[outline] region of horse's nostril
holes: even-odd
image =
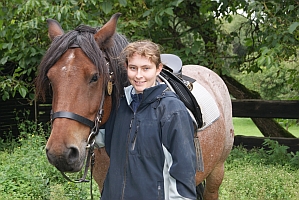
[[[79,155],[79,151],[78,148],[74,147],[70,147],[69,150],[68,159],[70,162],[74,162],[78,159]]]

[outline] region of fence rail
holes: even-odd
[[[232,100],[233,114],[234,117],[258,118],[274,118],[295,119],[299,119],[299,101],[292,100],[276,101],[270,101],[249,99],[245,99],[243,100]]]
[[[20,96],[10,100],[5,101],[1,101],[0,106],[0,138],[2,138],[6,135],[3,133],[11,131],[14,135],[18,135],[18,133],[16,116],[17,114],[20,120],[26,119],[31,120],[36,120],[39,122],[49,122],[50,118],[51,101],[48,97],[47,103],[42,103],[38,102],[30,104],[24,99],[23,100]],[[299,119],[299,101],[292,101],[288,100],[280,101],[269,101],[261,100],[246,99],[242,100],[232,100],[232,111],[233,117],[256,118],[276,118],[295,119]],[[242,144],[246,147],[250,149],[256,146],[261,146],[264,138],[240,136],[236,136],[235,139],[234,145],[238,145]],[[299,139],[285,139],[283,140],[276,140],[281,144],[289,146],[291,151],[299,151]],[[23,110],[29,110],[30,112],[29,116],[22,115]]]

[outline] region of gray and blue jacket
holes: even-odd
[[[142,101],[138,102],[134,112],[132,105],[134,104],[131,91],[134,90],[132,86],[125,88],[125,97],[121,98],[119,106],[116,110],[112,112],[108,121],[105,126],[105,147],[110,159],[110,166],[104,184],[101,200],[147,200],[196,199],[195,175],[196,171],[196,158],[193,140],[194,132],[193,122],[185,106],[174,93],[166,90],[167,86],[164,83],[144,90],[142,97],[137,99]]]

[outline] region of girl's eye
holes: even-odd
[[[137,68],[133,67],[130,67],[130,70],[135,70]]]
[[[98,74],[94,74],[91,79],[90,82],[90,83],[95,82],[98,80],[99,76]]]

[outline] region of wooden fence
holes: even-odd
[[[46,103],[34,102],[30,103],[24,99],[20,97],[15,98],[10,100],[4,101],[0,101],[0,138],[5,137],[5,133],[12,131],[13,135],[18,135],[17,123],[16,116],[18,116],[20,120],[26,119],[31,120],[35,120],[39,122],[49,122],[50,117],[51,103],[50,97],[46,99],[48,99]],[[233,112],[232,110],[233,117],[256,118],[276,118],[295,119],[299,119],[299,101],[272,101],[256,100],[249,99],[245,100],[232,100]],[[235,140],[234,145],[242,145],[249,149],[256,147],[261,147],[265,137],[257,137],[235,136]],[[277,141],[280,142],[279,143],[290,147],[289,151],[299,151],[299,138],[292,139],[282,138],[270,138]],[[24,110],[29,110],[30,112],[29,116],[23,114]]]
[[[232,100],[233,112],[233,117],[260,118],[274,118],[295,119],[299,119],[299,101],[270,101],[247,99],[242,100]],[[261,148],[265,138],[266,137],[261,137],[239,136],[240,135],[234,137],[234,146],[241,145],[248,149],[251,149],[256,147]],[[294,152],[299,151],[299,138],[286,138],[272,137],[269,139],[277,141],[280,145],[284,145],[289,147],[288,152]]]
[[[270,101],[260,100],[248,99],[244,99],[242,100],[232,100],[233,112],[233,116],[236,117],[257,118],[274,118],[295,119],[299,119],[299,101],[283,100],[285,101]]]
[[[0,100],[0,138],[5,138],[5,137],[10,131],[12,132],[14,136],[18,135],[19,133],[17,125],[20,121],[28,119],[30,120],[34,120],[35,118],[35,106],[33,101],[32,103],[18,95],[15,96],[15,97],[5,101]],[[29,111],[29,115],[25,113]]]

